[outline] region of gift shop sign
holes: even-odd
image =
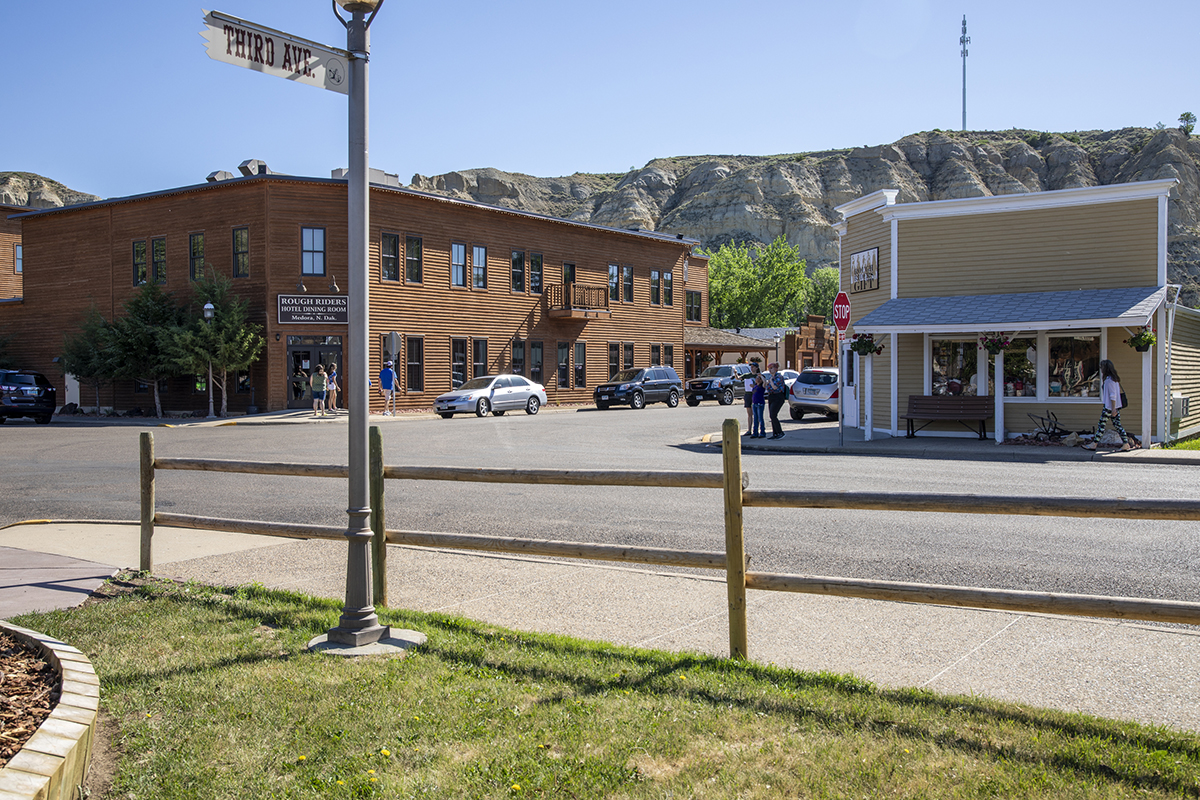
[[[293,81],[349,95],[348,63],[350,56],[347,51],[320,44],[215,11],[205,11],[205,29],[200,33],[206,42],[207,55],[212,59]]]
[[[349,308],[348,297],[343,295],[282,294],[278,296],[278,323],[283,324],[349,324]]]
[[[850,280],[852,293],[878,289],[878,247],[858,252],[850,255]]]

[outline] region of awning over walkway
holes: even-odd
[[[855,333],[965,333],[1034,331],[1146,325],[1166,297],[1166,287],[1130,288],[894,299],[888,301],[853,324]]]

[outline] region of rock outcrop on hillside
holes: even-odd
[[[1183,303],[1200,306],[1200,140],[1175,129],[1129,129],[1061,134],[1021,130],[917,133],[885,146],[774,156],[706,156],[657,159],[627,174],[578,174],[559,178],[539,178],[486,168],[429,176],[414,175],[412,188],[491,204],[606,225],[678,233],[697,238],[709,249],[727,242],[768,242],[781,235],[802,251],[811,269],[837,262],[836,205],[883,188],[899,188],[898,202],[999,195],[1169,178],[1181,181],[1169,202],[1169,279],[1184,286]]]
[[[100,197],[69,189],[60,183],[33,173],[21,172],[0,172],[0,203],[38,208],[50,208],[96,201]]]

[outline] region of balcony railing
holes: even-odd
[[[551,318],[577,318],[582,319],[609,315],[609,287],[572,283],[568,284],[548,284],[545,289],[548,314]]]

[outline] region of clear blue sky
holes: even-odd
[[[884,143],[917,131],[961,127],[960,23],[965,12],[969,28],[967,125],[972,129],[1081,130],[1176,124],[1181,111],[1200,112],[1195,65],[1200,6],[1195,0],[1163,0],[1150,4],[1122,2],[935,0],[740,0],[609,0],[603,3],[539,0],[424,2],[387,0],[372,27],[370,164],[402,178],[483,166],[547,177],[582,172],[623,172],[662,155],[775,154]],[[203,51],[201,8],[207,7],[331,45],[345,46],[345,34],[325,0],[205,0],[204,6],[175,0],[2,0],[0,14],[6,69],[0,171],[31,171],[60,181],[72,188],[110,198],[201,182],[208,173],[259,157],[280,173],[322,176],[346,164],[346,97],[210,60]]]

